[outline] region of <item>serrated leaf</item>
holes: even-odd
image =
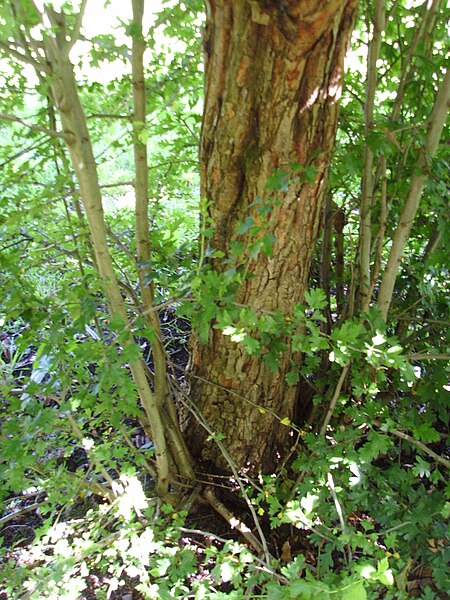
[[[430,473],[430,465],[424,460],[420,457],[416,457],[416,463],[412,469],[412,471],[416,476],[421,477],[429,477]]]
[[[289,385],[296,385],[298,382],[300,377],[298,371],[294,370],[287,372],[285,379],[288,384]]]
[[[305,292],[305,300],[310,308],[314,310],[322,310],[327,304],[327,299],[324,290],[320,288],[316,288]]]
[[[260,351],[261,346],[259,341],[255,339],[250,336],[246,335],[246,336],[242,341],[244,346],[246,350],[249,355],[255,355],[259,353]]]
[[[425,442],[436,442],[440,440],[440,436],[437,430],[428,423],[423,423],[413,429],[415,437]]]

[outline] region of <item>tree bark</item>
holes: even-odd
[[[302,301],[307,285],[312,254],[319,227],[337,121],[344,59],[353,25],[358,0],[287,1],[277,2],[249,0],[211,0],[207,5],[207,20],[205,40],[206,68],[206,91],[201,146],[201,195],[210,202],[209,214],[214,225],[213,247],[230,257],[230,244],[237,239],[236,224],[250,214],[252,203],[259,198],[276,197],[267,225],[267,232],[275,237],[272,256],[249,261],[249,276],[237,292],[236,301],[262,311],[280,310],[287,316],[291,315],[295,304]],[[289,443],[289,428],[280,423],[280,419],[293,416],[296,399],[296,386],[288,386],[284,379],[292,358],[287,351],[276,374],[270,371],[261,356],[249,356],[242,347],[215,329],[206,346],[193,339],[191,394],[196,407],[214,431],[225,435],[223,443],[239,466],[266,471],[272,468]],[[214,442],[207,442],[205,429],[190,416],[185,425],[185,434],[193,455],[225,467],[225,461]],[[288,173],[292,163],[316,168],[314,181],[306,182],[297,176],[290,177],[283,192],[267,192],[268,179],[275,168]],[[214,269],[224,268],[214,263]]]

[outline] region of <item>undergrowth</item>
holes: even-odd
[[[295,598],[443,598],[448,590],[448,552],[446,522],[449,510],[443,441],[445,397],[437,392],[432,406],[427,400],[430,379],[445,381],[444,368],[428,366],[426,378],[406,360],[395,338],[382,335],[376,311],[364,322],[346,322],[329,337],[320,334],[324,296],[318,289],[307,294],[305,306],[297,306],[294,321],[273,315],[278,327],[271,332],[269,320],[228,304],[220,325],[242,342],[247,335],[264,345],[301,327],[309,334],[300,337],[290,334],[291,343],[308,354],[301,377],[317,364],[318,352],[326,351],[334,357],[325,375],[329,383],[313,400],[317,406],[330,401],[344,369],[348,379],[335,404],[330,429],[297,424],[285,419],[282,423],[291,430],[292,450],[274,473],[253,479],[241,476],[246,495],[240,494],[235,478],[217,478],[211,473],[197,475],[221,497],[240,496],[239,518],[256,533],[251,507],[267,550],[259,553],[224,521],[220,527],[202,502],[179,493],[168,503],[153,497],[153,446],[139,423],[134,391],[119,338],[111,334],[107,317],[97,297],[82,295],[82,306],[68,302],[67,288],[63,288],[64,304],[56,296],[27,322],[18,320],[3,324],[2,374],[1,497],[5,517],[1,521],[3,590],[5,597],[54,598],[113,598],[128,586],[143,598],[268,598],[272,600]],[[170,308],[166,318],[168,339],[179,337],[179,348],[185,353],[186,326]],[[196,520],[205,512],[213,529]],[[318,379],[312,383],[318,389],[323,382]],[[35,515],[28,527],[26,515]],[[101,329],[95,330],[94,314]]]

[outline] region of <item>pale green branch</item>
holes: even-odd
[[[36,132],[43,133],[48,136],[54,138],[63,139],[69,142],[72,138],[71,134],[66,133],[53,130],[37,125],[33,124],[22,118],[17,116],[6,113],[0,112],[0,120],[19,123],[24,126],[31,130]]]
[[[411,228],[417,212],[424,187],[428,176],[429,160],[433,157],[438,145],[446,118],[450,99],[450,69],[448,69],[444,76],[439,89],[437,93],[428,129],[424,148],[420,154],[414,174],[412,178],[408,193],[397,228],[394,233],[392,245],[388,260],[380,287],[378,302],[382,315],[386,319],[392,299],[397,273]]]
[[[78,14],[77,13],[74,29],[65,49],[66,54],[68,55],[75,44],[79,38],[84,16],[87,3],[87,0],[82,0]]]

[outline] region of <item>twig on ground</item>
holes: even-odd
[[[19,510],[0,518],[0,527],[26,513],[31,512],[35,510],[41,506],[45,504],[45,501],[41,501],[25,507]]]
[[[208,487],[203,493],[203,496],[212,507],[229,523],[230,527],[240,532],[251,545],[259,554],[263,554],[264,550],[263,546],[247,526],[238,519],[227,509],[223,503],[218,500],[211,488]]]

